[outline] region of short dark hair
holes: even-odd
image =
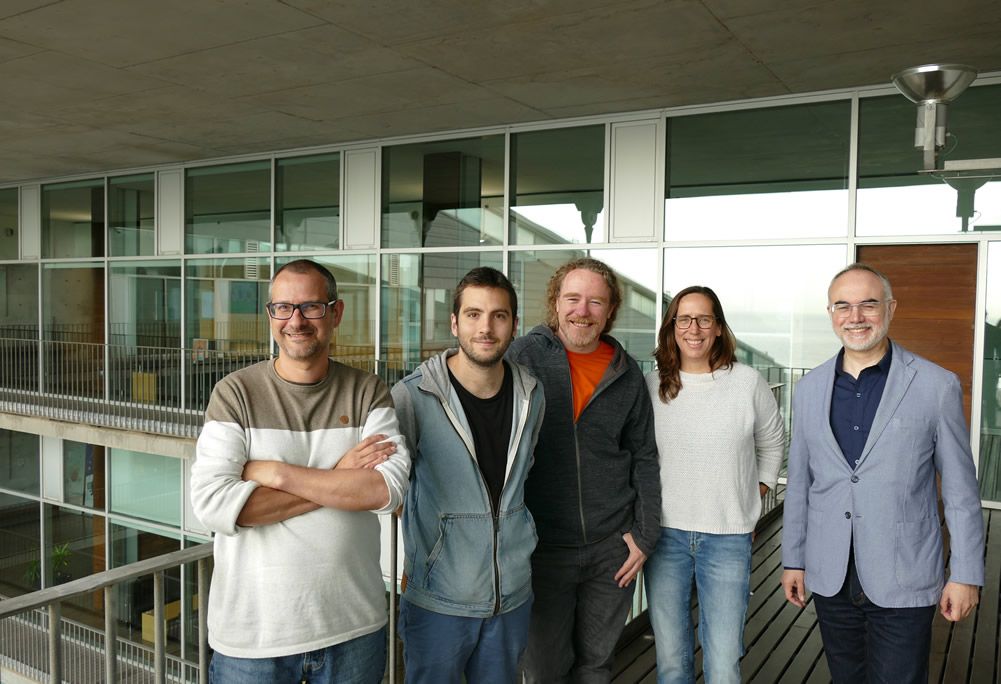
[[[460,311],[462,294],[467,287],[479,287],[494,288],[504,290],[508,295],[512,318],[517,317],[517,295],[512,284],[506,276],[498,270],[491,267],[481,266],[471,270],[460,280],[455,289],[453,300],[453,315],[458,316]]]
[[[554,331],[559,330],[559,323],[556,304],[560,294],[565,277],[574,270],[587,270],[595,273],[602,277],[610,291],[609,312],[605,326],[601,333],[606,334],[611,331],[622,299],[621,289],[617,277],[612,269],[605,263],[596,259],[588,257],[582,257],[571,261],[558,268],[550,279],[547,287],[546,310],[547,325]]]
[[[290,272],[299,274],[316,273],[320,274],[326,282],[327,297],[328,301],[334,301],[338,299],[336,279],[330,271],[323,265],[308,259],[296,259],[285,264],[277,269],[270,281],[269,290],[269,300],[271,297],[271,287],[278,276],[286,270]]]
[[[736,339],[725,318],[720,300],[712,288],[697,285],[684,288],[672,297],[658,333],[658,344],[654,354],[656,360],[659,379],[659,394],[661,401],[666,402],[677,397],[682,387],[680,376],[681,359],[677,343],[674,336],[675,320],[681,302],[684,297],[691,294],[699,294],[708,298],[711,302],[716,324],[720,326],[721,335],[715,338],[709,357],[710,370],[727,369],[736,361]]]

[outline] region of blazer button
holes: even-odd
[[[858,476],[854,476],[854,474],[851,478],[851,482],[853,483],[857,483],[859,480]]]
[[[845,512],[845,518],[847,519],[851,519],[851,517],[852,517],[850,512]]]

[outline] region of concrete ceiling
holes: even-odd
[[[968,63],[982,72],[1001,70],[1001,1],[959,0],[938,3],[908,0],[266,0],[4,0],[0,6],[0,183],[417,133],[694,104],[886,83],[891,72],[932,61]]]

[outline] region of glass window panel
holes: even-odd
[[[0,388],[24,391],[38,391],[38,266],[33,264],[0,264]]]
[[[382,171],[382,246],[387,247],[427,247],[497,245],[504,241],[502,228],[504,161],[504,136],[493,136],[392,146],[383,148]]]
[[[270,357],[270,335],[269,320],[264,307],[268,299],[268,287],[271,270],[267,259],[255,257],[188,260],[185,265],[186,319],[186,335],[185,346],[190,352],[190,362],[186,364],[187,407],[197,409],[204,408],[216,382],[231,371]]]
[[[455,286],[468,271],[481,265],[501,269],[501,252],[459,252],[444,254],[383,254],[382,285],[382,337],[381,358],[388,364],[391,373],[398,372],[397,379],[424,360],[454,345],[450,323]]]
[[[153,575],[148,575],[117,584],[120,633],[125,633],[129,639],[138,643],[153,643],[155,624],[153,619],[154,601]],[[180,550],[180,541],[176,538],[135,527],[112,523],[110,527],[111,545],[111,568],[117,568]],[[164,589],[167,649],[172,655],[180,651],[180,600],[181,596],[180,567],[173,567],[165,572]]]
[[[671,294],[691,285],[710,286],[719,296],[730,326],[738,340],[738,359],[765,372],[771,369],[811,369],[835,353],[840,346],[832,331],[826,310],[828,281],[846,264],[846,245],[817,245],[813,246],[780,246],[677,248],[665,250],[664,283],[666,305]]]
[[[43,320],[43,339],[63,342],[104,343],[104,267],[95,263],[56,263],[44,265],[42,274]]]
[[[40,494],[40,464],[39,451],[40,447],[38,435],[3,429],[0,429],[0,488],[36,495]]]
[[[44,265],[42,275],[43,321],[43,375],[45,391],[79,397],[100,398],[105,397],[104,376],[104,269],[100,265],[60,263]]]
[[[786,107],[735,111],[668,119],[667,196],[665,211],[666,239],[672,241],[693,241],[803,237],[846,236],[848,224],[848,181],[851,110],[848,100]]]
[[[114,345],[175,348],[180,346],[181,310],[181,268],[179,260],[114,262],[110,266],[109,313],[110,343]]]
[[[112,178],[108,182],[109,252],[111,256],[149,256],[155,254],[154,234],[155,218],[155,204],[154,175],[152,173]]]
[[[111,449],[110,511],[180,527],[181,519],[181,459],[120,449]]]
[[[859,118],[859,168],[856,228],[857,235],[916,235],[1001,230],[1001,181],[984,177],[944,179],[939,172],[933,175],[917,173],[923,166],[922,150],[913,147],[917,106],[901,96],[861,99]],[[1001,103],[1001,85],[970,88],[948,107],[948,137],[945,149],[939,155],[939,166],[950,160],[1001,158],[1001,129],[997,124]]]
[[[63,502],[92,509],[103,510],[105,506],[105,447],[63,439]]]
[[[202,254],[268,251],[270,247],[271,206],[270,195],[270,161],[253,162],[186,169],[185,200],[186,221],[185,225],[186,253]]]
[[[43,504],[44,525],[46,538],[44,548],[46,559],[45,586],[53,586],[94,574],[105,570],[105,516],[89,513],[53,505]],[[96,597],[84,596],[69,602],[85,610],[101,611],[100,592]]]
[[[511,135],[511,209],[510,214],[511,242],[522,245],[533,244],[595,243],[605,241],[604,173],[605,131],[602,125],[519,133]]]
[[[47,185],[43,186],[41,201],[41,249],[43,258],[86,257],[104,256],[104,181],[99,179]]]
[[[264,307],[268,300],[268,288],[270,276],[270,264],[266,258],[233,258],[229,259],[193,260],[187,261],[185,278],[187,318],[187,346],[196,349],[202,348],[224,351],[229,350],[260,351],[269,349],[270,334],[267,315]]]
[[[110,263],[109,312],[110,344],[108,348],[110,397],[116,400],[179,406],[182,353],[181,348],[181,268],[179,260],[114,262]]]
[[[0,264],[0,338],[37,339],[38,333],[38,266],[33,264]]]
[[[537,325],[545,322],[547,316],[546,295],[548,283],[556,269],[571,260],[588,256],[603,261],[614,270],[619,280],[623,298],[611,333],[638,362],[645,371],[652,369],[652,351],[655,345],[655,332],[658,319],[656,310],[657,278],[657,254],[655,249],[639,249],[607,250],[568,250],[515,252],[510,255],[510,278],[519,295],[519,305],[522,311],[519,322],[519,336]]]
[[[986,288],[986,306],[984,344],[980,447],[978,475],[983,499],[1001,503],[1001,242],[991,242],[988,248],[988,266]]]
[[[41,588],[41,539],[39,509],[40,504],[36,501],[8,494],[0,493],[0,584],[3,596],[12,597],[26,594]]]
[[[344,314],[331,342],[330,355],[342,363],[374,372],[376,303],[376,256],[372,254],[317,257],[315,261],[329,269],[337,281],[338,298],[345,303]],[[277,268],[294,259],[284,258],[276,261]]]
[[[276,166],[275,192],[276,224],[276,250],[337,250],[339,245],[340,211],[340,153],[292,158],[278,160]]]
[[[19,255],[18,242],[19,231],[18,200],[18,188],[0,189],[0,259],[17,259]]]

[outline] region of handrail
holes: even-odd
[[[44,607],[53,602],[59,602],[130,580],[210,557],[213,552],[213,543],[204,543],[193,547],[160,555],[152,558],[131,563],[125,566],[108,570],[19,596],[0,600],[0,619],[32,609]]]
[[[157,684],[166,683],[165,650],[166,637],[165,622],[164,574],[167,569],[193,562],[197,563],[198,667],[199,683],[204,684],[208,681],[207,600],[209,585],[208,559],[212,556],[214,544],[208,543],[147,559],[13,598],[0,600],[0,620],[39,608],[46,608],[48,613],[48,653],[50,682],[62,682],[62,601],[104,589],[104,680],[110,682],[118,681],[118,640],[116,628],[116,596],[108,588],[125,581],[152,574],[154,579],[154,603],[153,607],[154,629],[154,673]]]

